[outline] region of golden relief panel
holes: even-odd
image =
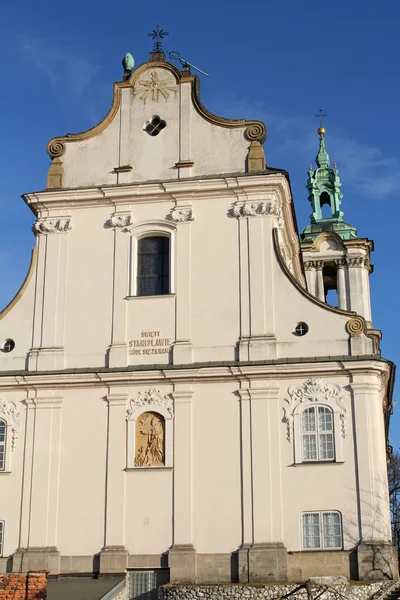
[[[135,446],[135,458],[134,463],[135,467],[156,466],[165,466],[165,423],[164,419],[160,414],[153,412],[144,412],[136,419]]]

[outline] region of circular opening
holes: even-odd
[[[7,352],[11,352],[15,347],[15,344],[14,340],[10,339],[7,339],[4,343],[3,347],[3,351],[9,353]]]
[[[307,334],[309,330],[309,329],[308,325],[304,322],[299,322],[296,326],[294,330],[294,334],[298,336],[303,336]]]

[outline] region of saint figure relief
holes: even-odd
[[[164,455],[164,420],[162,416],[153,412],[145,412],[139,416],[136,422],[135,453],[135,466],[139,467],[150,466],[162,466],[165,464]]]

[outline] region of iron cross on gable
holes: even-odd
[[[162,52],[162,44],[161,40],[166,36],[170,34],[169,33],[161,28],[158,24],[153,31],[147,34],[147,36],[153,38],[154,42],[153,52]]]
[[[323,118],[327,118],[328,116],[328,114],[324,113],[323,112],[321,108],[320,108],[318,113],[314,115],[315,117],[320,119],[320,127],[323,127]]]

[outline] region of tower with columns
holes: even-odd
[[[300,581],[312,576],[343,575],[350,579],[395,578],[397,571],[391,540],[386,464],[386,445],[394,375],[393,364],[380,355],[380,332],[372,327],[368,278],[372,241],[358,238],[355,229],[344,222],[339,174],[330,165],[322,129],[316,170],[309,170],[308,188],[312,209],[311,223],[299,237],[287,172],[267,165],[264,149],[268,129],[261,121],[218,117],[202,106],[199,77],[168,62],[159,44],[145,63],[132,69],[133,60],[126,58],[123,78],[114,84],[111,109],[101,123],[82,133],[55,137],[46,147],[51,160],[45,189],[22,196],[34,215],[34,248],[30,270],[18,294],[0,314],[0,492],[0,570],[48,569],[53,574],[111,574],[133,569],[158,573],[162,568],[173,583]],[[329,289],[338,289],[338,308],[324,302]],[[326,204],[331,212],[326,219],[321,211]]]
[[[353,311],[363,316],[370,325],[372,323],[370,298],[369,275],[373,269],[369,256],[373,250],[373,242],[365,238],[359,238],[354,227],[344,222],[344,214],[340,207],[342,197],[340,177],[336,162],[331,169],[329,155],[326,149],[325,140],[326,129],[322,126],[318,129],[319,139],[319,149],[316,159],[317,168],[315,169],[310,165],[307,182],[308,196],[312,209],[310,224],[301,232],[300,239],[308,291],[321,301],[326,303],[328,293],[332,290],[337,293],[337,307],[342,310]],[[323,215],[323,206],[326,206],[327,216]]]

